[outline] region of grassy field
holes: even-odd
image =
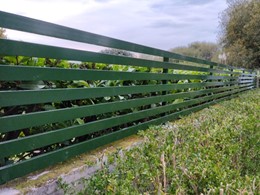
[[[97,173],[91,178],[84,182],[84,190],[79,194],[202,194],[259,194],[260,188],[260,89],[244,93],[237,98],[227,101],[221,103],[173,122],[170,122],[162,126],[152,127],[148,130],[139,133],[143,138],[143,143],[139,146],[126,151],[116,153],[109,157],[108,163]],[[113,163],[117,166],[112,172],[108,170],[108,165]]]

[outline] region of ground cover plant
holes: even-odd
[[[102,169],[89,179],[84,182],[84,190],[79,194],[258,194],[260,191],[260,126],[260,89],[247,92],[238,97],[203,110],[174,122],[170,122],[162,126],[152,127],[148,130],[139,133],[143,138],[143,143],[139,146],[123,152],[123,155],[115,154],[109,157],[109,161]],[[113,171],[109,171],[108,166],[114,163],[116,166]]]

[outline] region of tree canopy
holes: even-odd
[[[132,53],[128,51],[117,49],[112,48],[110,49],[105,49],[100,51],[100,52],[105,54],[116,55],[130,57],[134,57],[133,53]]]
[[[228,63],[234,66],[240,66],[248,68],[260,68],[260,5],[260,0],[227,0],[228,7],[222,14],[220,20],[221,31],[220,32],[220,40],[223,46],[225,52],[227,56],[227,63]]]
[[[170,51],[176,53],[189,56],[203,59],[213,61],[217,61],[218,59],[218,52],[219,48],[217,44],[209,42],[195,42],[191,43],[187,46],[182,46],[171,49]]]

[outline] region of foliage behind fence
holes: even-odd
[[[128,42],[94,34],[4,12],[0,12],[0,27],[68,40],[113,48],[161,57],[164,61],[158,61],[99,53],[5,39],[0,39],[0,54],[1,58],[0,73],[0,106],[1,110],[0,127],[0,183],[4,183],[10,180],[63,161],[87,151],[123,138],[149,126],[159,124],[202,109],[223,100],[231,98],[244,91],[254,88],[254,73],[250,70],[238,68],[181,55]],[[70,61],[81,61],[76,64]]]

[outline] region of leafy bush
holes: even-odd
[[[239,97],[193,114],[178,121],[169,123],[163,126],[151,127],[149,130],[138,133],[143,137],[143,144],[130,150],[124,152],[123,157],[115,153],[114,160],[116,167],[113,171],[109,171],[108,166],[99,171],[91,178],[85,181],[85,187],[81,194],[193,194],[257,194],[260,190],[260,144],[259,139],[260,119],[260,89],[245,93]]]

